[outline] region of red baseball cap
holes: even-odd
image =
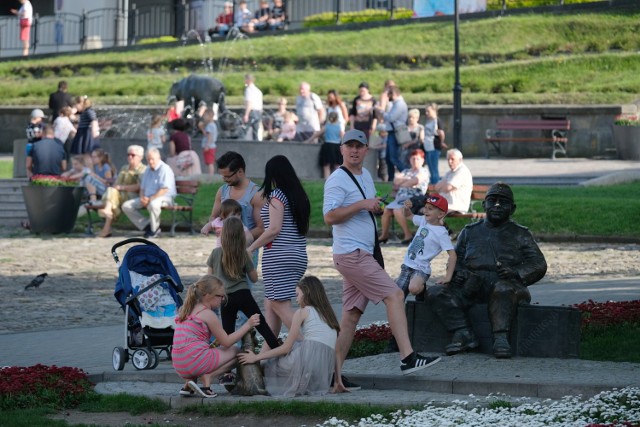
[[[439,194],[435,193],[437,194],[432,194],[428,195],[426,199],[425,204],[430,204],[434,206],[440,210],[446,213],[448,210],[448,202],[444,197]]]

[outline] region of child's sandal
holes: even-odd
[[[184,386],[184,387],[180,389],[179,394],[181,396],[189,397],[194,395],[195,392],[188,386]]]
[[[189,380],[188,385],[191,389],[192,390],[199,395],[204,398],[213,398],[217,397],[217,394],[210,389],[210,387],[200,387],[194,382]]]

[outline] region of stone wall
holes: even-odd
[[[524,119],[559,118],[568,119],[572,122],[567,149],[569,157],[585,157],[589,158],[610,155],[615,147],[612,130],[614,119],[628,106],[612,105],[580,106],[547,105],[515,106],[465,106],[462,110],[462,151],[466,157],[481,157],[486,154],[484,140],[486,129],[493,128],[497,119],[503,118]],[[161,113],[163,108],[155,107],[96,107],[98,118],[108,118],[116,134],[129,138],[145,138],[145,134],[151,115]],[[2,107],[0,111],[0,153],[9,153],[13,151],[13,140],[25,138],[25,130],[32,107]],[[518,158],[549,157],[551,152],[549,144],[539,143],[515,143],[502,145],[504,156]],[[443,122],[449,146],[452,142],[453,122],[451,106],[443,106],[440,110],[440,117]],[[424,106],[420,104],[419,108],[423,112]],[[194,141],[197,146],[200,141]]]
[[[249,141],[226,140],[217,142],[217,157],[228,151],[236,151],[244,157],[247,167],[246,171],[248,176],[260,179],[264,177],[264,168],[266,161],[276,155],[281,154],[286,156],[292,164],[300,179],[322,179],[322,171],[318,164],[320,145],[316,144],[264,142],[260,143]],[[127,147],[132,144],[137,144],[146,148],[146,140],[135,139],[104,138],[101,145],[112,155],[113,163],[119,168],[126,163]],[[14,157],[14,177],[26,177],[25,160],[25,154],[26,138],[14,141],[13,153]],[[371,150],[365,160],[365,167],[375,176],[377,160],[377,152]],[[198,142],[192,146],[200,155],[202,170],[205,174],[207,169],[203,161],[200,145]]]

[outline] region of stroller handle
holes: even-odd
[[[125,245],[133,243],[139,243],[157,247],[159,246],[150,241],[143,238],[135,237],[133,238],[126,239],[117,243],[112,246],[111,251],[114,260],[119,266],[119,258],[116,251],[119,248]]]

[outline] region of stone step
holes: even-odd
[[[7,193],[0,191],[0,205],[10,204],[15,203],[22,204],[24,203],[24,199],[22,193]]]
[[[9,213],[7,214],[18,212],[26,212],[26,208],[24,204],[25,203],[16,204],[18,203],[12,203],[10,204],[4,204],[2,208],[0,210],[0,215],[1,217],[3,213]]]

